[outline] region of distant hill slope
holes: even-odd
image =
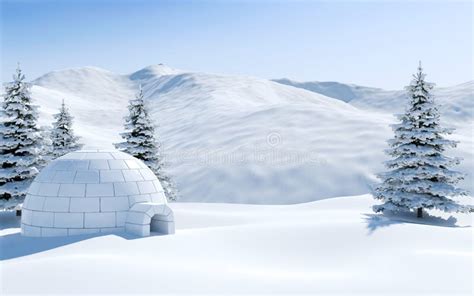
[[[391,113],[403,111],[407,103],[407,98],[406,91],[402,90],[391,91],[382,89],[335,82],[297,82],[284,78],[286,79],[275,79],[276,82],[304,89],[327,96],[341,100],[359,108],[376,110]],[[433,93],[436,99],[439,103],[444,116],[451,117],[448,119],[456,122],[468,120],[472,120],[474,112],[474,81],[470,81],[453,87],[435,88]]]
[[[157,133],[162,143],[169,171],[176,179],[183,201],[198,201],[267,204],[297,203],[331,197],[367,193],[376,179],[374,173],[381,171],[386,141],[391,135],[389,124],[394,121],[392,115],[369,108],[365,109],[345,102],[303,89],[259,78],[186,72],[161,65],[152,65],[128,75],[122,75],[94,67],[61,70],[49,73],[33,81],[32,95],[40,106],[41,124],[49,124],[63,97],[76,118],[75,129],[88,146],[109,147],[119,140],[128,100],[132,98],[141,83],[152,115],[158,125]],[[466,158],[461,169],[467,173],[473,172],[472,139],[468,127],[453,136],[463,142],[452,154]],[[473,188],[469,178],[465,183],[469,189]]]

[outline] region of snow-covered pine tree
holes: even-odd
[[[12,209],[18,204],[22,203],[29,185],[38,172],[38,168],[41,164],[41,138],[37,122],[38,116],[37,107],[33,105],[29,90],[29,84],[24,81],[25,77],[18,65],[16,72],[13,76],[13,81],[5,85],[5,93],[1,111],[0,122],[0,209]]]
[[[65,104],[63,99],[60,109],[58,113],[54,115],[55,120],[53,123],[53,127],[50,132],[51,136],[52,146],[52,154],[54,158],[59,157],[73,151],[81,149],[83,145],[78,143],[79,137],[75,136],[73,130],[72,126],[73,122],[73,118],[70,114],[68,109]]]
[[[41,153],[40,151],[41,159],[39,169],[41,169],[47,165],[50,161],[54,159],[52,152],[51,130],[51,126],[41,126],[39,129],[41,139],[40,144],[41,142]]]
[[[420,63],[418,70],[407,89],[410,99],[409,106],[404,113],[398,116],[400,123],[391,126],[394,132],[394,139],[389,141],[390,148],[386,151],[393,159],[385,163],[390,171],[378,175],[383,182],[375,191],[374,198],[382,200],[383,204],[374,206],[374,212],[393,211],[403,211],[416,210],[418,218],[422,217],[424,208],[429,209],[437,209],[448,212],[462,212],[469,209],[465,206],[458,204],[452,197],[466,194],[466,192],[456,187],[456,183],[463,178],[462,173],[448,169],[461,161],[457,158],[453,158],[442,155],[446,148],[456,146],[456,142],[446,139],[443,135],[451,133],[451,129],[441,128],[440,123],[440,114],[431,93],[434,84],[427,83]]]
[[[171,179],[163,170],[164,165],[161,153],[161,145],[156,139],[155,132],[155,128],[149,116],[144,100],[141,85],[139,91],[135,99],[130,100],[128,108],[129,114],[125,118],[125,132],[120,135],[126,141],[115,144],[115,148],[130,154],[135,157],[142,160],[155,174],[159,180],[164,190],[165,195],[169,201],[177,201],[177,191],[175,186]]]

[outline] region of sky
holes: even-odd
[[[163,63],[172,67],[192,71],[255,76],[265,78],[288,78],[299,81],[336,81],[397,90],[408,84],[421,59],[430,80],[441,86],[449,86],[473,80],[473,2],[409,1],[322,1],[245,0],[215,1],[75,0],[52,1],[42,0],[0,0],[1,18],[0,50],[2,82],[9,81],[19,61],[28,79],[34,79],[50,71],[72,67],[95,66],[123,74],[130,73],[152,64]]]

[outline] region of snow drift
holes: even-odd
[[[472,229],[469,215],[456,215],[459,220],[432,218],[423,221],[429,225],[406,222],[416,222],[402,217],[395,219],[373,215],[371,208],[374,200],[368,195],[336,198],[304,204],[279,206],[189,203],[171,203],[176,219],[177,233],[171,236],[153,236],[140,240],[126,235],[86,236],[40,239],[21,237],[13,217],[0,213],[1,225],[7,228],[0,231],[2,286],[0,290],[6,294],[134,294],[235,294],[386,295],[472,295]]]

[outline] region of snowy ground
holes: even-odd
[[[1,213],[0,248],[1,252],[0,271],[1,294],[34,293],[50,294],[57,293],[131,293],[183,293],[248,294],[279,293],[340,294],[407,295],[434,294],[453,295],[458,294],[473,295],[473,245],[472,216],[458,215],[454,218],[429,218],[421,221],[428,224],[407,223],[407,221],[420,222],[415,218],[409,217],[393,219],[374,215],[370,209],[373,201],[368,195],[336,198],[297,205],[273,206],[228,204],[172,203],[177,223],[177,233],[173,236],[155,236],[137,239],[123,235],[111,235],[99,237],[84,236],[65,238],[27,238],[19,236],[18,221],[10,214]]]

